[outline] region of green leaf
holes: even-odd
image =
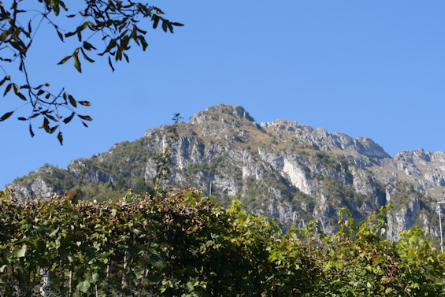
[[[51,1],[53,9],[55,15],[58,16],[60,12],[60,10],[59,1],[57,0],[53,0]]]
[[[78,287],[79,290],[84,293],[87,293],[91,285],[89,281],[87,280],[83,280],[85,281],[80,282],[77,287]]]
[[[70,56],[67,56],[61,60],[58,64],[58,65],[62,65],[63,64],[67,61],[72,57],[72,55],[68,55]]]
[[[52,231],[49,235],[49,237],[54,237],[60,229],[58,226],[56,229]]]
[[[75,51],[74,56],[73,54],[74,66],[78,71],[80,73],[82,72],[81,68],[81,64],[78,58],[78,51]]]
[[[27,101],[26,97],[21,93],[19,87],[15,84],[13,84],[14,90],[15,95],[21,99],[21,100],[26,101]]]
[[[21,258],[25,256],[27,249],[27,245],[25,244],[23,244],[21,248],[15,252],[15,256],[18,258]]]

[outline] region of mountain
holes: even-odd
[[[445,192],[445,154],[440,152],[427,152],[422,149],[398,152],[393,158],[379,145],[367,137],[354,138],[342,133],[330,133],[325,129],[312,127],[287,120],[280,119],[270,122],[258,124],[242,106],[217,105],[196,113],[188,122],[176,124],[179,136],[172,144],[171,171],[168,184],[173,187],[193,186],[213,195],[225,205],[232,199],[241,199],[245,207],[253,212],[274,217],[285,230],[292,225],[303,226],[311,219],[317,220],[325,232],[329,233],[335,230],[338,208],[347,205],[356,220],[361,220],[389,202],[393,207],[388,216],[388,235],[395,239],[400,231],[417,225],[433,236],[438,236],[438,217],[435,211],[435,201],[442,198]],[[86,199],[102,199],[113,198],[130,188],[137,192],[150,190],[152,180],[156,173],[155,157],[161,154],[169,142],[172,126],[164,125],[147,131],[143,137],[133,142],[123,142],[112,146],[108,152],[97,154],[88,159],[78,159],[71,162],[65,170],[46,165],[24,177],[18,178],[8,187],[14,189],[18,198],[29,196],[45,199],[55,192],[63,193],[73,188],[80,189]]]

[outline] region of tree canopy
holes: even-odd
[[[77,72],[82,72],[82,62],[94,63],[96,58],[102,58],[108,60],[109,67],[114,71],[116,63],[123,61],[130,62],[128,51],[132,47],[141,48],[144,52],[148,48],[147,35],[149,29],[161,28],[165,32],[174,33],[174,28],[183,24],[168,20],[161,9],[148,3],[128,0],[86,0],[82,1],[80,10],[76,11],[61,0],[41,0],[33,1],[12,0],[0,2],[0,68],[5,76],[0,80],[3,96],[13,93],[19,102],[18,107],[5,113],[0,113],[0,122],[10,119],[14,115],[20,121],[29,122],[29,134],[34,137],[33,121],[41,123],[39,127],[47,133],[57,135],[58,142],[63,143],[63,137],[61,129],[62,124],[69,124],[76,116],[84,126],[88,127],[88,122],[93,120],[90,115],[78,113],[78,106],[90,106],[92,102],[85,100],[79,100],[64,87],[60,89],[54,89],[48,81],[34,82],[31,77],[32,73],[28,66],[28,52],[33,45],[36,33],[44,25],[51,27],[61,43],[69,39],[73,40],[76,45],[73,51],[62,57],[57,58],[54,62],[62,65],[71,60]]]

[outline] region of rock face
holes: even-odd
[[[242,106],[217,105],[195,114],[188,123],[179,123],[176,128],[180,136],[173,141],[168,185],[172,187],[191,185],[213,195],[224,204],[233,199],[240,199],[249,210],[275,218],[286,229],[292,225],[303,226],[311,219],[316,219],[327,233],[335,230],[338,208],[345,206],[349,208],[355,219],[360,220],[389,203],[394,205],[388,216],[389,236],[395,239],[400,231],[418,225],[432,235],[438,236],[437,218],[434,202],[442,198],[445,192],[445,154],[438,152],[426,152],[422,149],[401,152],[392,158],[383,148],[367,137],[354,138],[342,133],[330,133],[325,129],[312,127],[291,121],[278,119],[272,122],[258,124]],[[119,192],[131,188],[137,191],[149,188],[156,173],[155,156],[160,155],[172,139],[169,133],[171,126],[165,125],[147,131],[142,138],[134,142],[124,142],[113,146],[108,152],[96,155],[89,159],[74,160],[66,169],[60,169],[47,165],[23,178],[17,179],[9,186],[15,190],[18,197],[34,196],[45,199],[55,192],[63,192],[81,184],[91,190]]]

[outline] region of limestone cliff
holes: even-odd
[[[302,226],[312,219],[318,220],[326,233],[335,230],[338,207],[347,206],[358,221],[389,202],[394,206],[388,218],[390,236],[394,238],[399,231],[418,225],[434,236],[438,235],[434,202],[443,197],[445,190],[445,154],[426,152],[421,149],[401,152],[392,158],[383,148],[367,137],[354,138],[342,133],[329,133],[326,129],[316,128],[286,120],[280,120],[258,124],[248,112],[240,106],[217,105],[194,115],[188,123],[178,123],[179,138],[173,143],[169,187],[195,186],[207,193],[211,190],[213,195],[224,204],[233,199],[240,199],[249,210],[275,218],[285,229],[292,225]],[[9,187],[14,188],[18,197],[34,196],[45,199],[55,192],[63,192],[77,186],[92,194],[118,192],[131,188],[136,191],[148,190],[156,172],[154,158],[161,153],[167,144],[169,126],[165,125],[147,131],[143,137],[134,142],[125,142],[115,145],[107,152],[95,155],[89,159],[74,160],[66,169],[60,169],[47,165],[25,177],[15,180]]]

